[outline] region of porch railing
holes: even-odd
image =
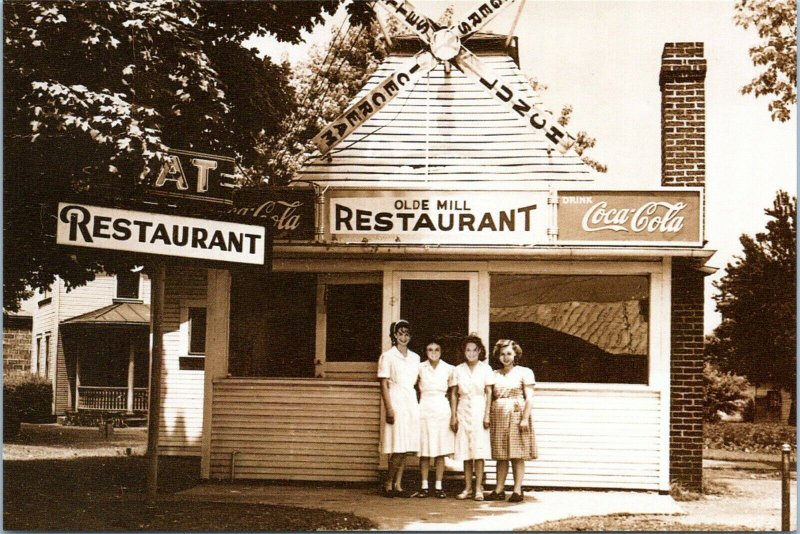
[[[81,386],[78,388],[79,398],[78,409],[89,410],[116,411],[127,411],[127,401],[128,387],[109,387],[87,386]],[[148,408],[148,388],[134,388],[133,395],[133,411],[146,411]]]

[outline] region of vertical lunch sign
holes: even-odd
[[[557,228],[557,244],[566,245],[641,245],[664,246],[703,246],[702,190],[698,188],[667,188],[649,191],[558,191]]]

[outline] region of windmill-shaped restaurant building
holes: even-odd
[[[527,465],[525,485],[540,487],[594,487],[668,491],[672,480],[697,488],[701,482],[702,406],[703,280],[712,251],[704,249],[703,228],[705,62],[702,43],[666,43],[660,68],[653,64],[653,83],[661,83],[663,168],[642,170],[642,178],[661,172],[661,187],[622,191],[597,188],[597,175],[570,147],[570,135],[555,123],[518,69],[515,38],[479,32],[490,17],[482,8],[449,29],[439,29],[404,3],[382,2],[383,7],[406,24],[412,35],[394,38],[390,54],[344,113],[316,137],[321,152],[304,167],[295,188],[315,190],[313,237],[275,238],[271,273],[218,269],[167,274],[167,313],[184,299],[204,299],[208,310],[205,367],[191,383],[179,366],[181,347],[166,344],[163,397],[195,387],[203,401],[202,417],[180,420],[166,399],[161,432],[162,452],[200,454],[203,478],[377,481],[387,460],[379,455],[381,400],[376,372],[378,355],[390,347],[389,324],[403,317],[413,323],[412,350],[424,355],[427,341],[440,340],[446,362],[459,364],[458,341],[469,332],[477,332],[489,348],[500,338],[513,338],[524,348],[523,364],[534,369],[537,381],[533,412],[540,457]],[[493,462],[487,462],[488,480],[494,477]]]

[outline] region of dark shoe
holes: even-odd
[[[499,493],[493,490],[487,495],[485,499],[488,501],[504,501],[506,497],[506,496],[504,491]]]
[[[421,490],[414,493],[412,497],[419,498],[425,498],[429,497],[429,490],[427,489],[421,489]]]
[[[444,490],[442,489],[438,489],[434,491],[434,496],[437,498],[441,499],[445,499],[447,496]]]
[[[513,503],[523,502],[523,498],[521,494],[516,493],[512,493],[508,500],[508,502]]]
[[[400,498],[411,498],[415,493],[408,490],[394,490],[394,496]]]
[[[383,488],[381,491],[381,495],[386,498],[391,498],[395,497],[395,491],[392,489]]]

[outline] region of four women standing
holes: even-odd
[[[384,496],[412,496],[401,487],[406,456],[416,453],[420,454],[421,490],[414,496],[427,498],[431,493],[428,486],[428,476],[432,460],[435,466],[436,480],[433,495],[439,498],[447,497],[442,488],[445,455],[464,462],[465,489],[455,498],[484,500],[483,479],[485,459],[497,459],[497,484],[486,500],[503,500],[509,460],[514,474],[514,490],[508,502],[522,502],[522,483],[524,476],[525,460],[537,458],[537,452],[531,417],[534,377],[530,369],[515,365],[523,351],[513,340],[500,340],[495,345],[493,355],[503,366],[494,373],[485,360],[486,350],[479,336],[471,334],[464,339],[461,345],[464,362],[455,367],[441,360],[442,346],[434,341],[426,346],[427,361],[421,364],[419,356],[408,348],[412,327],[405,319],[391,325],[390,331],[393,347],[380,356],[378,370],[385,413],[382,436],[381,452],[389,455],[389,472],[384,489]],[[420,388],[420,402],[416,403],[415,384]]]

